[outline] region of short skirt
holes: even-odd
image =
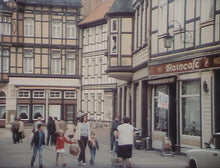
[[[56,153],[65,153],[65,149],[58,149],[57,148]]]
[[[121,157],[125,159],[127,158],[131,158],[132,156],[132,145],[119,145],[118,148],[118,157]]]

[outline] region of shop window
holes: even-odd
[[[158,107],[158,100],[159,92],[161,92],[165,94],[168,94],[168,86],[166,85],[160,85],[162,86],[158,86],[154,87],[153,92],[153,103],[154,119],[154,130],[159,131],[167,132],[165,131],[167,131],[168,123],[168,111],[169,110]]]
[[[43,91],[33,91],[33,98],[45,98],[45,92]]]
[[[27,105],[18,105],[17,112],[17,117],[20,117],[22,119],[29,119],[29,106]]]
[[[38,117],[42,117],[43,119],[44,113],[44,105],[33,105],[33,118],[35,121]]]
[[[19,91],[18,92],[18,98],[30,98],[30,91],[21,90]]]
[[[6,119],[6,109],[5,105],[1,105],[0,108],[0,119]]]
[[[181,93],[181,97],[182,117],[182,133],[186,135],[199,136],[201,135],[201,124],[200,120],[201,116],[200,109],[200,81],[198,80],[194,80],[196,81],[184,81],[182,82]]]

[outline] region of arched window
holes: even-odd
[[[6,105],[4,104],[0,104],[0,119],[6,119]],[[0,99],[5,99],[6,98],[6,94],[2,91],[0,91]],[[4,102],[4,101],[3,100],[3,102]]]

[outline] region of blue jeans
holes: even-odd
[[[96,153],[96,148],[88,148],[90,149],[90,153],[91,157],[90,162],[91,165],[94,165],[94,161]]]
[[[42,166],[42,156],[43,146],[38,146],[34,145],[33,153],[31,161],[31,165],[33,165],[36,157],[38,151],[39,157],[39,166]]]

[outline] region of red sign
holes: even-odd
[[[170,73],[181,72],[194,70],[199,69],[206,68],[210,67],[210,59],[206,57],[202,58],[198,58],[187,60],[175,62],[164,64],[163,64],[152,66],[149,67],[149,71],[150,75],[155,75],[159,74]]]

